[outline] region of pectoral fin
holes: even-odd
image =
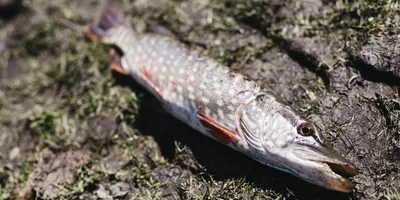
[[[210,132],[216,139],[224,144],[228,144],[237,141],[238,139],[236,135],[226,128],[222,126],[217,124],[213,119],[207,116],[200,112],[197,112],[197,115],[200,119],[203,125],[207,127],[210,131]]]
[[[111,60],[110,64],[110,68],[114,71],[124,75],[128,75],[128,73],[122,66],[121,60],[121,56],[113,49],[111,50],[110,51],[110,60]]]

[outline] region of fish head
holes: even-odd
[[[237,113],[238,117],[237,122],[248,147],[248,154],[260,162],[272,167],[288,172],[306,181],[332,190],[344,192],[351,192],[355,186],[348,178],[356,175],[358,172],[356,166],[334,151],[332,147],[327,144],[318,130],[315,125],[302,117],[291,107],[284,104],[270,93],[261,93],[256,95],[249,101],[243,105],[241,110]]]

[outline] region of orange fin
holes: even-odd
[[[158,96],[162,98],[161,90],[158,88],[154,82],[153,77],[151,73],[144,68],[146,67],[143,67],[139,68],[139,73],[144,80],[155,92]]]
[[[110,61],[111,59],[110,68],[114,71],[124,75],[128,75],[128,72],[123,69],[121,62],[121,56],[113,49],[111,49],[110,52]]]
[[[90,40],[95,41],[99,41],[99,35],[94,32],[90,26],[84,26],[82,29],[82,31],[86,37],[88,37]]]
[[[200,119],[203,125],[210,129],[210,132],[216,139],[224,144],[228,144],[233,142],[238,141],[238,137],[231,132],[226,128],[217,124],[213,119],[199,112],[197,112],[197,115]]]

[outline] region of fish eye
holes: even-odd
[[[302,135],[303,136],[307,136],[314,135],[315,131],[313,127],[310,123],[304,122],[299,125],[298,124],[297,130],[298,134]]]

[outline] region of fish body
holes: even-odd
[[[260,93],[261,89],[255,82],[246,80],[241,75],[230,72],[227,68],[212,60],[194,55],[186,48],[176,41],[164,36],[155,34],[148,34],[141,36],[135,36],[135,34],[128,34],[125,39],[123,34],[116,33],[119,31],[124,32],[126,29],[121,28],[116,30],[115,44],[125,53],[121,61],[123,69],[127,72],[159,99],[166,111],[205,135],[217,140],[237,150],[242,151],[239,141],[239,136],[236,132],[235,119],[236,112],[241,103],[255,94]],[[224,133],[211,129],[218,128],[225,130]],[[209,127],[207,122],[214,123],[216,127]],[[273,96],[268,94],[273,102]],[[122,34],[122,38],[117,36]]]
[[[89,37],[117,46],[124,54],[120,57],[114,53],[113,69],[120,72],[131,76],[157,98],[162,104],[166,111],[200,132],[264,164],[290,173],[307,181],[329,189],[345,192],[350,192],[353,188],[353,184],[345,177],[357,174],[357,170],[354,165],[337,154],[328,147],[315,127],[289,106],[283,103],[273,94],[257,85],[254,81],[248,80],[243,76],[235,73],[210,58],[200,56],[190,51],[186,46],[170,37],[153,33],[139,34],[123,22],[122,18],[113,11],[108,11],[100,25],[87,27],[83,30]]]

